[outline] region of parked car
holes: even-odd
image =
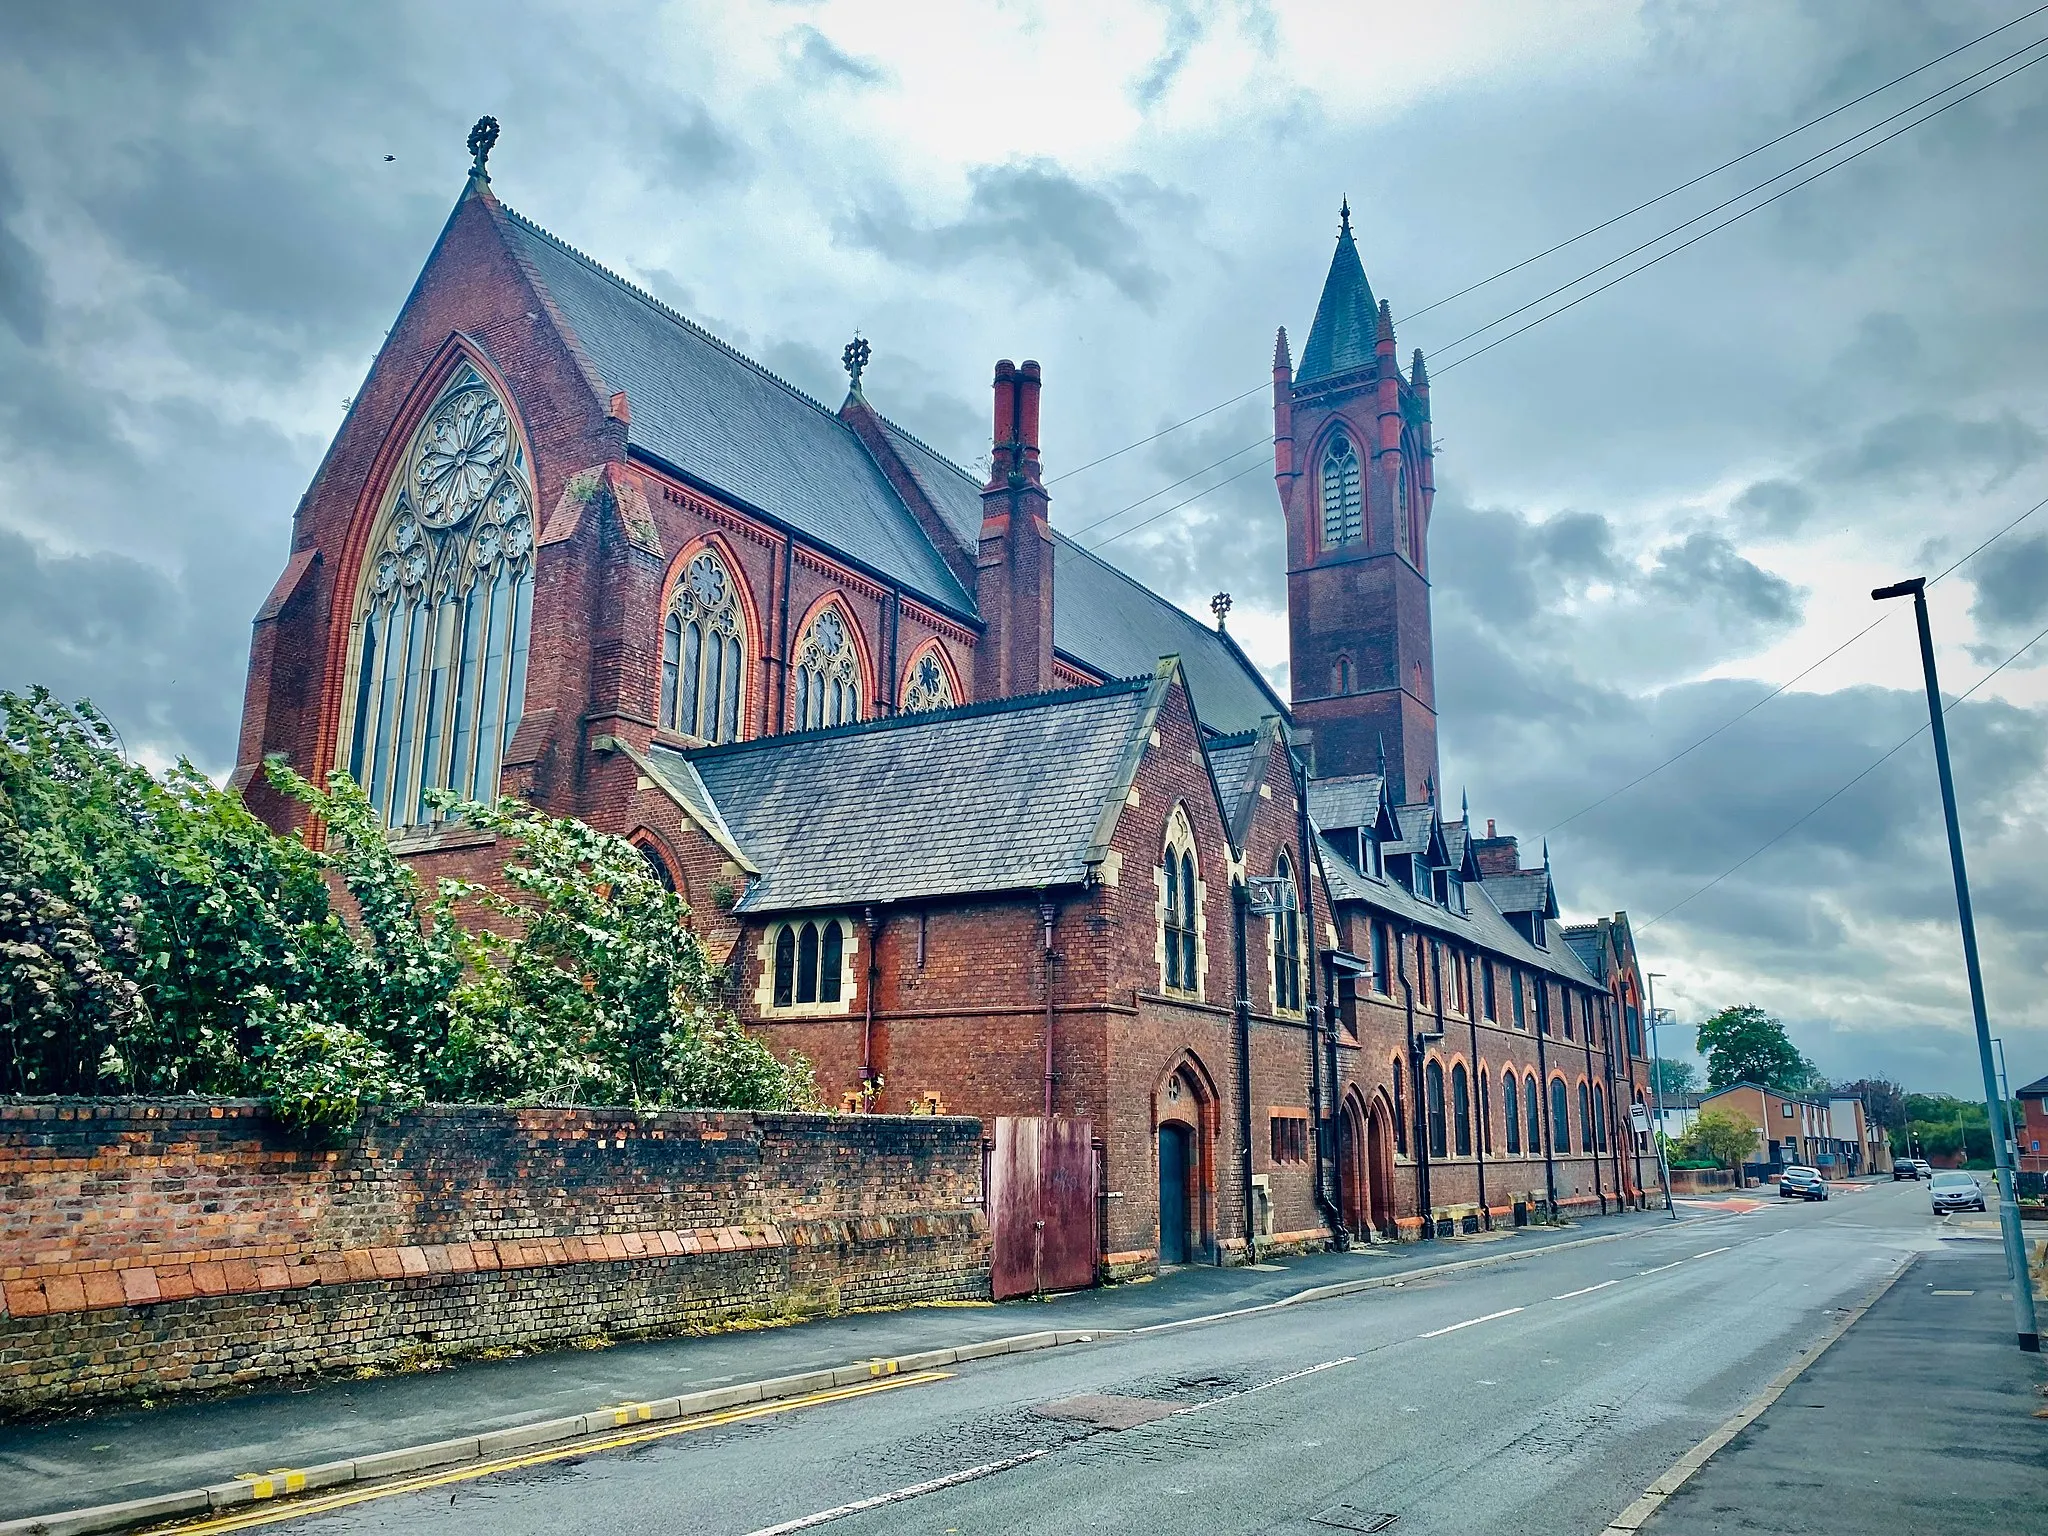
[[[1921,1177],[1917,1162],[1910,1158],[1901,1158],[1894,1161],[1892,1175],[1893,1181],[1918,1181]]]
[[[1829,1199],[1828,1185],[1820,1173],[1815,1168],[1800,1166],[1786,1167],[1780,1178],[1779,1191],[1781,1198],[1800,1198],[1824,1201]]]
[[[1933,1175],[1930,1184],[1931,1208],[1936,1215],[1959,1210],[1975,1210],[1983,1213],[1987,1208],[1984,1190],[1974,1175],[1961,1171],[1944,1171]]]

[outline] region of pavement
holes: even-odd
[[[1940,1240],[1763,1413],[1667,1500],[1642,1528],[1646,1536],[1700,1536],[1737,1531],[1779,1536],[1856,1532],[1856,1536],[1926,1536],[1968,1531],[1975,1536],[2040,1536],[2048,1531],[2048,1416],[2048,1377],[2041,1358],[2016,1348],[2010,1286],[1995,1234],[1979,1234],[1972,1222]]]
[[[603,1350],[558,1350],[367,1379],[329,1379],[213,1400],[177,1400],[38,1423],[0,1426],[0,1520],[205,1487],[271,1468],[313,1466],[526,1425],[622,1403],[648,1402],[695,1391],[962,1346],[1039,1331],[1118,1331],[1139,1329],[1279,1302],[1312,1289],[1669,1226],[1672,1219],[1660,1209],[1453,1239],[1303,1256],[1253,1268],[1184,1267],[1150,1282],[1006,1303],[928,1306],[844,1316],[777,1328],[618,1344]]]
[[[629,1428],[609,1438],[214,1514],[182,1536],[277,1524],[337,1536],[433,1528],[437,1536],[596,1536],[652,1527],[677,1536],[775,1536],[830,1527],[831,1536],[1111,1531],[1182,1536],[1328,1536],[1333,1529],[1405,1536],[1553,1536],[1599,1532],[1668,1468],[1799,1363],[1908,1258],[1943,1241],[1920,1191],[1876,1190],[1826,1204],[1784,1203],[1746,1214],[1632,1225],[1618,1236],[1434,1276],[1411,1272],[1380,1288],[1203,1323],[916,1371],[848,1391]]]

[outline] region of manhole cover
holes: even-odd
[[[1089,1394],[1039,1405],[1033,1411],[1040,1416],[1083,1423],[1110,1430],[1125,1430],[1174,1415],[1178,1410],[1175,1405],[1147,1398]]]
[[[1369,1511],[1346,1504],[1339,1504],[1312,1516],[1311,1522],[1346,1531],[1373,1533],[1388,1531],[1397,1522],[1398,1514]]]

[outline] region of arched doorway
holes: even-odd
[[[1158,1127],[1158,1157],[1160,1225],[1159,1262],[1163,1265],[1179,1265],[1189,1263],[1193,1256],[1193,1221],[1192,1210],[1193,1138],[1187,1125],[1169,1121]]]
[[[1348,1231],[1355,1236],[1366,1236],[1372,1229],[1373,1223],[1367,1151],[1368,1137],[1365,1114],[1356,1094],[1346,1096],[1339,1121],[1339,1167],[1342,1219]]]
[[[1382,1235],[1395,1236],[1393,1140],[1390,1112],[1383,1098],[1375,1096],[1369,1111],[1366,1142],[1367,1186],[1373,1224]]]

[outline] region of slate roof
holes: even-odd
[[[1483,885],[1466,884],[1467,912],[1458,914],[1416,896],[1397,881],[1375,877],[1360,870],[1345,851],[1317,832],[1326,886],[1334,900],[1363,903],[1425,929],[1448,935],[1518,963],[1599,990],[1601,984],[1568,948],[1556,941],[1549,950],[1539,950],[1521,936],[1490,899]],[[1553,937],[1557,937],[1559,925],[1552,923]]]
[[[1347,219],[1338,238],[1337,245],[1295,379],[1299,383],[1321,379],[1374,363],[1378,310]]]
[[[1240,734],[1214,739],[1207,744],[1207,754],[1220,797],[1225,826],[1235,825],[1241,794],[1246,789],[1259,743],[1257,733]]]
[[[1428,802],[1394,807],[1396,820],[1401,832],[1399,840],[1386,846],[1384,852],[1389,855],[1424,852],[1429,846],[1434,819],[1434,808]]]
[[[1152,672],[1161,656],[1175,654],[1181,658],[1185,680],[1203,724],[1227,735],[1255,729],[1266,715],[1288,716],[1287,707],[1233,642],[1070,539],[1055,533],[1055,648],[1071,659],[1112,678]]]
[[[1333,829],[1375,827],[1378,821],[1383,781],[1378,773],[1312,779],[1309,784],[1308,797],[1311,818],[1320,826]]]
[[[2014,1091],[2015,1098],[2031,1098],[2048,1099],[2048,1076],[2044,1076]]]
[[[654,299],[501,204],[505,227],[518,255],[530,264],[584,353],[610,390],[626,392],[630,405],[629,443],[686,477],[782,523],[954,613],[972,616],[976,607],[851,428],[822,406]]]
[[[1150,677],[684,752],[656,746],[648,758],[671,788],[693,771],[738,843],[760,872],[737,907],[751,913],[835,907],[1079,884],[1089,875],[1086,860],[1106,804],[1121,803],[1127,750],[1139,732],[1151,730]]]
[[[1601,944],[1599,932],[1596,925],[1573,925],[1562,928],[1563,940],[1591,974],[1601,975],[1604,969],[1604,954],[1605,946]]]
[[[907,469],[957,537],[963,550],[977,553],[983,509],[980,486],[961,467],[885,417],[879,417],[883,431]]]
[[[1539,912],[1548,910],[1553,899],[1547,870],[1540,868],[1509,874],[1486,876],[1483,886],[1498,908],[1505,913]]]

